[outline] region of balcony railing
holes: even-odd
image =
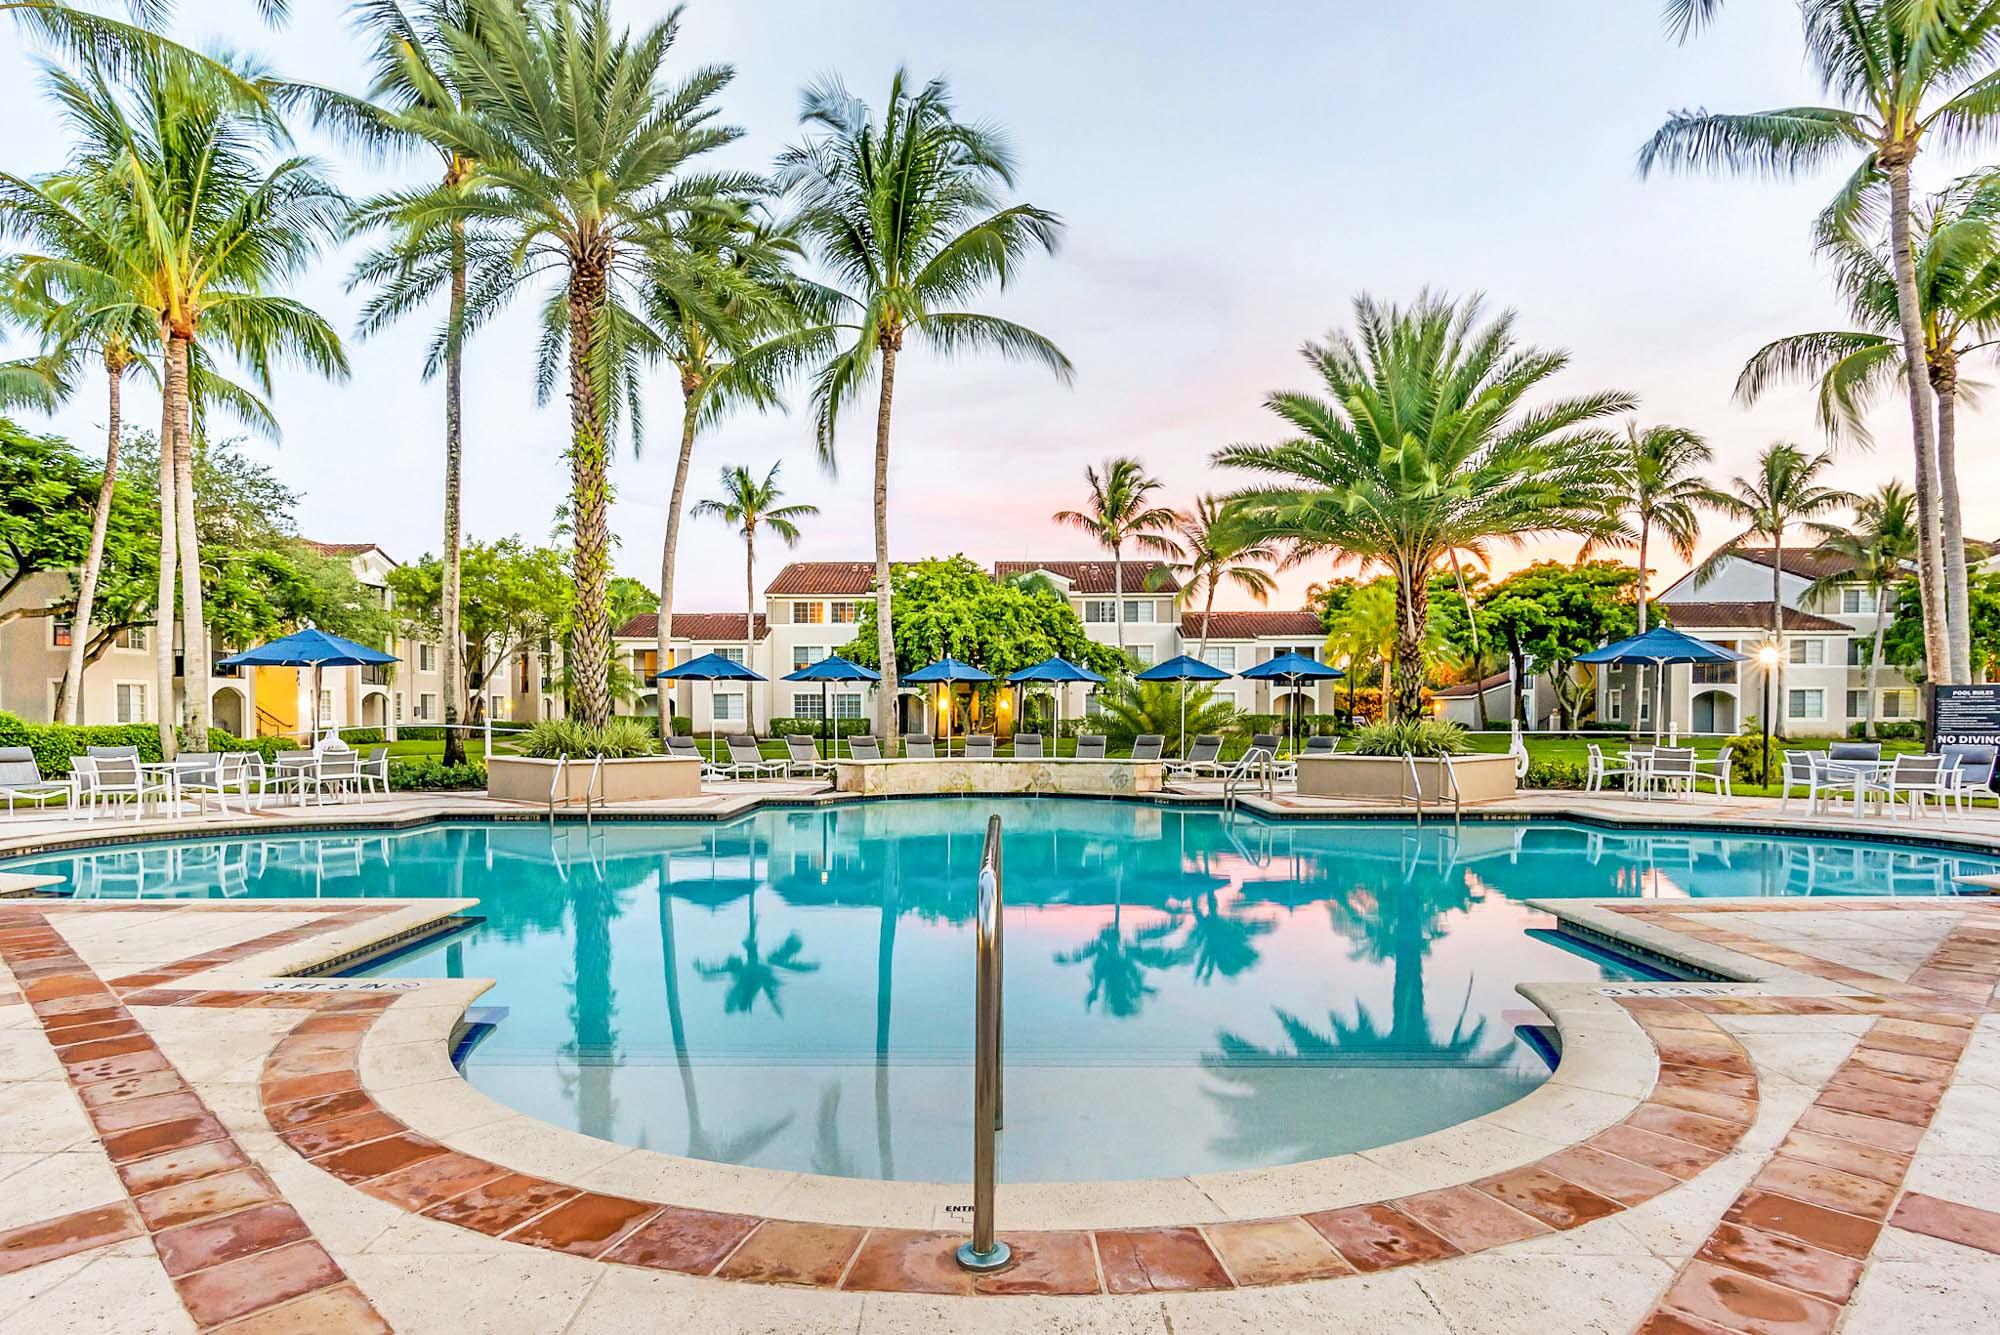
[[[364,685],[384,686],[388,685],[391,679],[391,672],[388,665],[364,665],[361,670],[362,674],[362,681]]]
[[[1732,663],[1707,663],[1693,665],[1693,684],[1698,686],[1703,685],[1737,685],[1739,680],[1739,673],[1737,665]]]

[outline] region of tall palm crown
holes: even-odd
[[[273,364],[288,357],[324,374],[346,375],[346,359],[333,329],[305,304],[276,293],[338,235],[347,205],[311,158],[295,155],[268,105],[242,100],[238,85],[263,78],[247,66],[231,74],[169,52],[138,51],[122,62],[122,76],[90,63],[80,75],[52,68],[46,79],[73,139],[61,190],[0,172],[0,211],[10,228],[58,241],[38,264],[42,281],[87,299],[98,331],[150,323],[160,351],[162,388],[162,555],[158,606],[163,624],[171,616],[176,560],[179,567],[188,727],[204,737],[209,723],[209,664],[193,497],[192,430],[198,396],[220,397],[254,425],[269,416],[253,401],[202,369],[218,353],[233,357],[268,392]],[[173,638],[162,632],[158,641],[162,746],[172,748]]]
[[[1146,472],[1140,461],[1131,457],[1113,457],[1101,467],[1085,466],[1088,501],[1084,510],[1061,510],[1054,515],[1055,522],[1087,533],[1113,556],[1116,644],[1124,651],[1124,569],[1122,554],[1128,541],[1137,551],[1157,557],[1176,557],[1184,554],[1172,537],[1178,517],[1171,508],[1153,504],[1153,497],[1163,485]]]
[[[800,110],[806,138],[779,156],[778,181],[796,200],[799,229],[839,293],[839,317],[797,335],[800,342],[831,340],[834,349],[814,380],[815,435],[823,460],[833,461],[836,418],[876,377],[878,381],[874,463],[875,588],[881,687],[877,692],[879,732],[893,736],[897,686],[887,533],[889,448],[897,360],[910,333],[946,357],[981,350],[1043,364],[1067,384],[1073,367],[1052,341],[1018,323],[963,308],[988,286],[1006,286],[1027,254],[1054,251],[1062,228],[1055,214],[1028,204],[1004,205],[1000,192],[1014,183],[1014,157],[996,127],[959,120],[944,80],[913,88],[907,72],[898,69],[877,122],[866,105],[832,79],[807,90]]]
[[[1833,593],[1843,586],[1859,582],[1873,595],[1874,625],[1867,672],[1865,722],[1868,737],[1877,736],[1878,694],[1877,688],[1892,591],[1904,579],[1916,555],[1917,541],[1913,495],[1899,482],[1893,480],[1855,502],[1853,522],[1847,525],[1810,524],[1824,553],[1842,559],[1848,568],[1816,579],[1805,591],[1810,598]]]
[[[1743,526],[1743,532],[1717,548],[1696,571],[1697,586],[1712,578],[1728,560],[1760,546],[1768,548],[1771,574],[1770,637],[1777,650],[1778,701],[1783,705],[1783,673],[1788,657],[1783,625],[1783,559],[1786,532],[1799,523],[1820,517],[1854,502],[1852,494],[1824,485],[1822,479],[1834,460],[1827,451],[1809,457],[1795,445],[1777,441],[1760,454],[1755,474],[1735,477],[1728,489],[1707,489],[1702,501]],[[1774,733],[1783,736],[1784,709],[1772,721]]]
[[[1822,234],[1849,229],[1869,218],[1886,189],[1890,258],[1913,435],[1926,651],[1939,680],[1960,680],[1953,643],[1970,633],[1948,625],[1948,615],[1963,620],[1963,600],[1952,610],[1944,553],[1962,542],[1962,533],[1946,531],[1944,496],[1957,482],[1942,469],[1925,362],[1922,314],[1912,233],[1911,165],[1927,141],[1950,147],[1978,142],[2000,119],[2000,0],[1799,0],[1807,52],[1824,88],[1840,97],[1842,106],[1783,108],[1743,115],[1682,110],[1671,117],[1639,154],[1641,175],[1658,168],[1800,175],[1847,153],[1859,153],[1859,163],[1821,217]],[[1673,7],[1693,23],[1714,10],[1716,0],[1677,0]]]
[[[1633,409],[1631,396],[1605,391],[1527,407],[1525,399],[1567,364],[1568,354],[1518,345],[1511,311],[1485,322],[1478,297],[1457,303],[1426,293],[1408,308],[1357,297],[1354,330],[1304,345],[1302,354],[1321,379],[1324,393],[1278,392],[1265,403],[1295,434],[1275,444],[1239,444],[1216,452],[1215,462],[1269,477],[1236,496],[1259,533],[1282,547],[1290,563],[1322,555],[1388,568],[1397,584],[1396,710],[1404,718],[1420,712],[1430,572],[1455,549],[1482,553],[1489,543],[1552,533],[1604,536],[1614,533],[1619,451],[1615,436],[1592,423]]]
[[[795,546],[801,535],[796,521],[819,513],[817,506],[802,503],[780,504],[784,494],[777,480],[781,465],[775,463],[760,480],[742,465],[721,469],[721,496],[700,501],[691,510],[693,517],[714,516],[729,524],[744,541],[746,562],[746,656],[755,643],[755,545],[760,530],[768,530],[788,546]],[[746,711],[746,723],[755,724]]]
[[[400,127],[477,166],[472,181],[387,196],[373,216],[436,249],[448,248],[460,223],[471,274],[462,327],[469,333],[524,289],[547,283],[551,288],[536,388],[544,401],[565,376],[570,407],[571,522],[574,530],[575,626],[570,652],[582,721],[600,725],[609,715],[608,462],[621,411],[637,427],[637,390],[632,365],[655,345],[649,331],[630,319],[650,257],[688,221],[726,210],[756,187],[752,177],[691,174],[693,161],[737,137],[737,131],[715,124],[714,98],[732,77],[728,67],[700,67],[677,85],[667,81],[666,64],[678,30],[679,10],[637,34],[614,25],[608,0],[556,0],[525,6],[505,0],[465,0],[466,22],[439,28],[456,105],[415,105],[396,118]]]
[[[1267,566],[1275,564],[1279,554],[1273,545],[1261,540],[1241,516],[1219,497],[1205,494],[1197,499],[1194,510],[1175,512],[1171,541],[1177,550],[1167,566],[1183,584],[1179,600],[1185,606],[1200,598],[1204,615],[1198,657],[1206,656],[1215,595],[1223,585],[1231,585],[1263,604],[1277,585]]]
[[[1714,453],[1703,438],[1686,428],[1664,425],[1643,428],[1628,422],[1621,466],[1619,508],[1636,524],[1636,533],[1621,536],[1614,542],[1636,544],[1638,561],[1637,630],[1643,634],[1647,628],[1648,612],[1649,549],[1652,536],[1657,531],[1684,562],[1692,559],[1699,537],[1699,511],[1708,490],[1704,475]]]
[[[1990,174],[1940,192],[1918,210],[1912,224],[1916,282],[1928,384],[1935,399],[1939,528],[1945,539],[1943,558],[1947,610],[1946,645],[1954,675],[1966,680],[1970,673],[1970,626],[1955,610],[1966,605],[1967,574],[1961,500],[1956,478],[1957,409],[1961,396],[1959,366],[1968,355],[1993,346],[2000,329],[2000,179]],[[1796,335],[1773,341],[1750,358],[1737,382],[1738,398],[1753,403],[1775,380],[1817,381],[1819,419],[1830,435],[1868,441],[1865,413],[1883,387],[1905,375],[1893,261],[1886,247],[1865,243],[1843,229],[1822,236],[1820,251],[1833,263],[1837,284],[1858,328]]]

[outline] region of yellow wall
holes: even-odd
[[[264,667],[255,670],[256,681],[255,704],[257,710],[256,731],[258,735],[299,731],[298,713],[299,669]]]

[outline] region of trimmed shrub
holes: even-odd
[[[141,759],[155,761],[162,758],[157,726],[147,724],[80,726],[30,723],[10,713],[0,712],[0,747],[28,747],[33,750],[37,764],[45,775],[56,777],[70,773],[70,758],[86,753],[89,746],[138,746]]]
[[[1759,753],[1763,748],[1763,738],[1760,732],[1740,734],[1732,738],[1731,775],[1733,783],[1767,786],[1775,785],[1782,772],[1784,744],[1783,739],[1774,737],[1770,739],[1769,749],[1760,760]]]
[[[791,735],[822,736],[827,723],[823,720],[793,717],[789,718],[774,718],[768,721],[768,735],[772,737],[783,737]],[[834,735],[844,737],[867,733],[872,725],[870,720],[863,718],[832,719]]]
[[[1410,755],[1427,758],[1465,754],[1469,751],[1466,730],[1454,722],[1433,718],[1418,718],[1371,724],[1356,732],[1355,754],[1377,756],[1395,756]]]
[[[1584,765],[1575,761],[1553,760],[1542,760],[1531,764],[1522,782],[1524,788],[1543,789],[1582,790],[1585,785],[1587,771]]]
[[[210,728],[207,750],[219,752],[254,752],[260,755],[267,767],[272,764],[276,753],[301,749],[302,744],[293,738],[276,736],[252,738],[240,738],[220,728]],[[196,749],[191,740],[183,737],[184,749]]]
[[[485,766],[475,761],[448,767],[437,757],[422,757],[414,760],[394,760],[389,767],[389,787],[396,791],[427,791],[481,789],[486,788],[487,778]]]
[[[533,758],[552,759],[565,755],[575,758],[595,758],[621,759],[654,755],[658,750],[658,741],[653,728],[644,721],[627,716],[610,719],[602,728],[593,728],[573,720],[552,720],[534,724],[519,741],[520,754]]]
[[[1878,721],[1876,727],[1877,737],[1881,740],[1898,740],[1921,741],[1924,735],[1924,727],[1921,721],[1908,720],[1904,721]],[[1851,739],[1866,739],[1867,730],[1865,722],[1854,722],[1847,726],[1847,737]]]
[[[671,718],[670,723],[672,734],[676,736],[692,736],[694,731],[692,717],[684,715],[676,715]]]

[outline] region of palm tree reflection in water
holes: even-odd
[[[575,1062],[574,1075],[564,1083],[576,1109],[578,1128],[586,1135],[611,1139],[617,1111],[613,1074],[616,1065],[615,992],[611,979],[611,920],[617,916],[616,894],[593,860],[575,870],[570,897],[573,933],[570,1017],[572,1039],[563,1050]]]
[[[778,995],[786,974],[812,973],[818,970],[820,964],[799,959],[804,944],[796,931],[792,932],[767,956],[762,955],[756,920],[756,891],[754,887],[747,896],[748,924],[741,951],[718,963],[696,962],[696,970],[705,980],[728,979],[730,984],[725,994],[724,1011],[729,1014],[750,1013],[760,996],[767,1000],[774,1014],[782,1016]]]

